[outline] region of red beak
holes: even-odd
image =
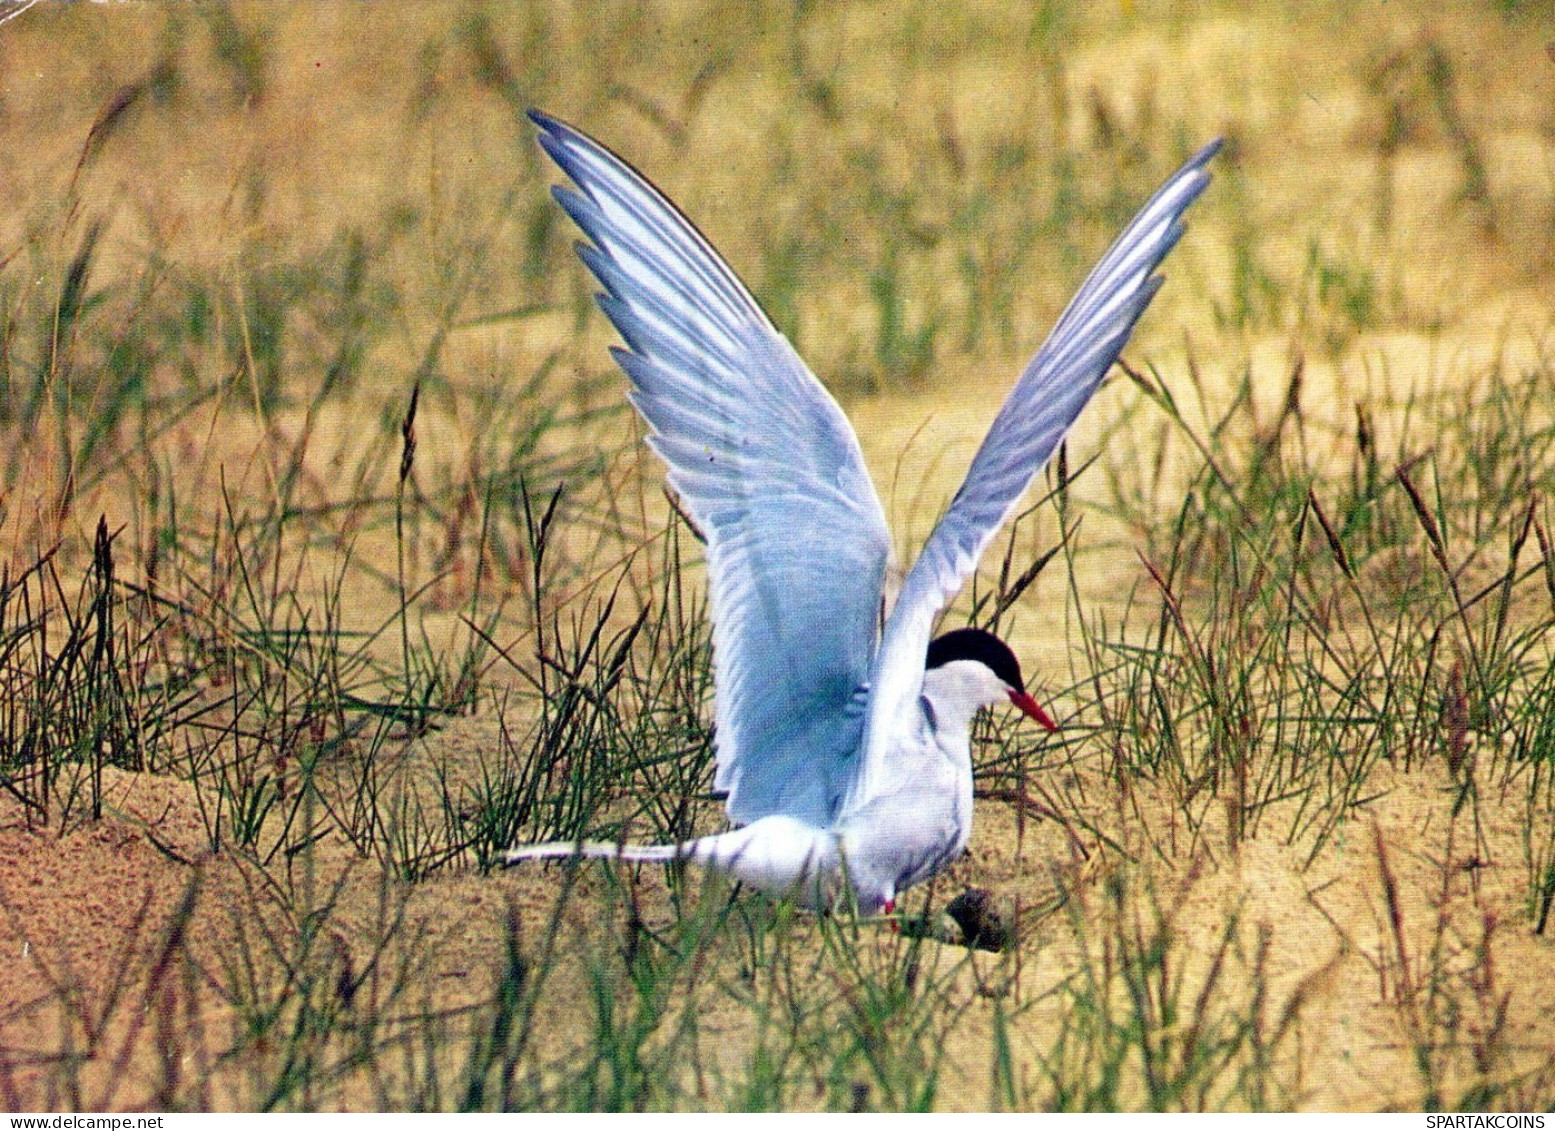
[[[1036,721],[1050,732],[1055,732],[1059,729],[1056,723],[1031,696],[1023,691],[1011,688],[1008,692],[1010,702],[1028,716]]]

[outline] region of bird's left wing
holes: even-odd
[[[866,800],[893,743],[893,729],[912,717],[909,708],[920,692],[925,656],[935,617],[964,584],[986,548],[1100,384],[1163,280],[1152,273],[1184,233],[1181,216],[1209,183],[1205,166],[1221,145],[1217,140],[1196,153],[1153,195],[1090,274],[1006,400],[971,465],[965,480],[908,574],[889,617],[874,668],[864,762],[849,803]]]
[[[857,768],[864,717],[861,694],[875,649],[881,592],[891,545],[884,515],[854,434],[842,411],[708,242],[650,182],[603,146],[556,119],[531,111],[543,148],[578,187],[554,189],[555,198],[590,239],[578,252],[605,289],[598,301],[629,347],[612,351],[632,383],[631,400],[651,427],[650,444],[669,466],[669,481],[706,537],[713,619],[718,787],[729,791],[729,813],[739,823],[779,813],[824,827]]]

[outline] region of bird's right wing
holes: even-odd
[[[631,400],[651,427],[650,444],[669,466],[669,481],[706,537],[713,614],[718,788],[729,790],[729,815],[741,824],[780,814],[824,828],[856,772],[864,720],[862,689],[875,651],[881,592],[891,544],[882,509],[852,430],[841,410],[712,247],[658,190],[609,150],[559,120],[531,111],[542,146],[580,191],[558,188],[553,194],[592,242],[578,252],[605,289],[598,302],[630,348],[613,352],[632,383]]]
[[[966,479],[908,574],[888,620],[874,668],[863,765],[848,804],[867,800],[893,745],[893,730],[911,717],[910,707],[920,693],[926,652],[935,618],[976,567],[981,555],[1096,390],[1163,280],[1152,273],[1184,233],[1181,216],[1209,183],[1205,166],[1221,145],[1217,140],[1196,153],[1153,195],[1090,274],[1004,403],[969,469]]]

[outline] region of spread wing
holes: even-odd
[[[912,717],[910,707],[920,694],[925,655],[936,615],[963,585],[988,545],[1096,390],[1163,281],[1153,273],[1184,232],[1181,216],[1209,183],[1205,166],[1221,145],[1217,140],[1196,153],[1154,194],[1090,274],[1006,400],[971,465],[964,482],[908,574],[889,618],[874,669],[863,765],[851,799],[865,800],[893,741],[893,729]]]
[[[740,824],[779,813],[819,826],[828,824],[858,768],[864,722],[864,687],[876,647],[878,614],[890,544],[885,518],[854,434],[842,411],[713,248],[661,193],[617,156],[563,122],[531,111],[542,147],[578,188],[553,194],[590,240],[578,253],[605,289],[598,302],[628,346],[612,351],[632,383],[631,400],[650,426],[650,444],[668,466],[670,483],[706,537],[713,619],[717,787],[729,790],[728,813]]]

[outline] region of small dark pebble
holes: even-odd
[[[995,907],[993,894],[986,889],[970,888],[952,900],[945,912],[960,927],[965,945],[977,949],[999,952],[1011,948],[1015,942],[1014,933]]]
[[[994,895],[986,889],[968,888],[950,902],[941,915],[905,921],[902,925],[902,932],[908,936],[933,938],[949,945],[962,945],[972,949],[999,952],[1014,948],[1015,933],[996,907]]]

